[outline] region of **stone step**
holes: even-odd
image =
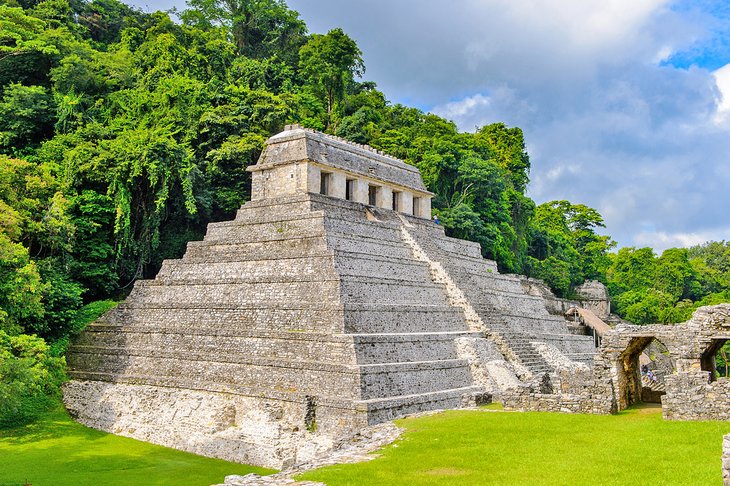
[[[298,360],[303,358],[320,362],[333,363],[356,364],[353,340],[345,335],[334,335],[315,333],[282,332],[250,333],[235,335],[188,333],[178,329],[161,331],[157,329],[153,331],[149,328],[112,327],[102,328],[97,327],[90,329],[73,342],[71,349],[73,353],[95,354],[118,354],[123,350],[135,353],[183,358],[187,356],[197,359],[226,361],[238,356],[254,359]]]
[[[229,229],[238,230],[247,226],[266,225],[274,224],[278,225],[309,220],[313,220],[324,221],[325,215],[325,211],[307,209],[291,211],[287,211],[287,208],[296,207],[288,204],[281,204],[272,207],[282,212],[272,214],[272,210],[264,211],[257,215],[249,211],[245,220],[236,219],[209,223],[207,229],[215,231]]]
[[[325,255],[284,258],[218,262],[193,262],[182,260],[166,260],[157,275],[155,280],[168,285],[173,284],[179,285],[196,284],[251,283],[291,281],[316,281],[336,279],[336,275],[333,254]]]
[[[416,333],[348,334],[353,340],[357,362],[362,365],[392,363],[427,361],[449,360],[458,358],[454,340],[461,337],[480,337],[481,333],[459,332],[420,332]]]
[[[411,304],[373,303],[367,304],[349,303],[343,307],[336,303],[321,303],[316,307],[310,307],[310,302],[300,302],[296,304],[272,304],[243,306],[228,304],[197,306],[183,305],[147,304],[126,302],[120,304],[100,319],[100,323],[112,325],[127,325],[153,328],[163,322],[171,322],[183,332],[222,332],[229,331],[239,334],[251,331],[320,332],[356,332],[363,333],[463,331],[467,329],[462,312],[445,304]]]
[[[368,221],[364,219],[358,221],[333,218],[326,219],[326,226],[329,239],[333,239],[342,235],[347,235],[351,241],[354,238],[364,241],[406,245],[402,241],[399,225]]]
[[[327,243],[324,235],[316,235],[297,239],[282,239],[257,242],[228,243],[224,242],[192,241],[188,243],[186,252],[182,259],[183,261],[193,263],[262,260],[270,260],[278,257],[287,258],[299,258],[309,256],[319,256],[331,254],[331,250],[327,247]]]
[[[482,258],[480,245],[473,242],[447,237],[442,233],[443,230],[439,228],[434,228],[430,230],[416,228],[410,232],[415,240],[423,249],[429,253],[433,253],[432,258],[440,256],[436,254],[459,255],[476,259]]]
[[[438,261],[448,269],[449,273],[470,269],[479,274],[488,274],[492,276],[499,276],[496,264],[493,260],[484,259],[477,244],[463,240],[456,240],[445,236],[437,230],[417,230],[409,229],[410,234],[421,248],[434,260]]]
[[[564,322],[548,319],[519,316],[513,316],[505,315],[503,318],[506,325],[504,329],[507,332],[534,333],[543,334],[554,334],[565,335],[569,334]]]
[[[294,215],[305,214],[311,212],[311,203],[310,198],[305,194],[287,198],[279,198],[271,200],[266,200],[250,201],[244,204],[237,212],[235,220],[240,223],[245,223],[266,218],[277,218],[281,215]]]
[[[439,305],[422,303],[397,305],[391,304],[358,304],[348,303],[345,307],[344,318],[344,328],[346,332],[355,333],[389,333],[412,332],[464,331],[468,329],[462,311],[443,303]]]
[[[240,356],[218,356],[213,360],[188,352],[145,353],[137,350],[121,350],[99,349],[92,352],[74,351],[68,355],[69,368],[73,377],[77,377],[89,372],[109,374],[115,376],[114,380],[128,383],[151,384],[165,383],[169,386],[185,387],[185,383],[192,381],[196,383],[195,388],[204,389],[207,382],[214,383],[232,390],[267,389],[271,388],[297,394],[312,395],[327,394],[345,399],[359,399],[361,395],[359,370],[356,365],[337,364],[303,360],[265,359]],[[132,381],[140,377],[146,378],[140,382]]]
[[[216,306],[209,304],[194,306],[178,303],[178,305],[130,303],[120,304],[102,317],[98,322],[113,325],[125,325],[155,328],[162,323],[169,323],[183,332],[192,333],[200,332],[207,333],[232,332],[238,335],[256,331],[311,332],[341,332],[343,328],[343,311],[341,306],[336,303],[321,303],[316,307],[311,307],[311,302],[301,302],[294,304],[279,304],[265,303],[261,305],[246,305],[220,304]]]
[[[198,307],[213,307],[234,306],[238,307],[274,305],[295,302],[313,307],[326,306],[328,302],[337,302],[341,284],[337,278],[329,280],[311,281],[287,281],[256,283],[241,282],[237,283],[170,285],[164,285],[160,282],[145,280],[136,282],[133,290],[128,299],[136,303],[175,307],[185,306]]]
[[[359,365],[362,399],[383,398],[395,396],[427,393],[447,389],[460,388],[470,386],[471,382],[471,376],[467,362],[460,359],[414,362]]]
[[[315,212],[304,215],[297,215],[278,221],[266,221],[241,223],[234,221],[215,223],[210,223],[204,239],[205,243],[230,244],[237,244],[253,242],[275,241],[293,239],[297,240],[303,237],[325,236],[324,215]]]
[[[480,255],[476,257],[459,253],[445,253],[437,251],[439,258],[445,258],[444,260],[440,260],[449,273],[457,276],[462,275],[478,278],[489,277],[501,282],[505,277],[498,272],[496,262],[484,258]],[[430,253],[428,249],[425,250]]]
[[[237,335],[220,330],[183,329],[175,328],[91,325],[73,344],[71,351],[89,354],[118,354],[121,349],[129,349],[146,354],[182,356],[172,350],[195,350],[192,355],[209,359],[224,359],[236,355],[259,359],[268,358],[295,360],[305,357],[310,360],[315,359],[319,362],[373,364],[414,361],[457,359],[454,340],[459,337],[479,337],[480,333],[458,332],[436,332],[369,334],[331,334],[300,332],[241,332]]]
[[[512,275],[508,275],[500,274],[495,271],[485,271],[477,265],[465,265],[457,259],[455,260],[449,255],[445,265],[450,274],[460,281],[470,283],[476,292],[500,292],[514,295],[518,295],[533,299],[539,299],[539,297],[527,294],[525,294],[519,279]]]
[[[467,291],[467,297],[472,297],[475,307],[483,307],[492,309],[504,314],[513,314],[525,317],[531,316],[535,318],[539,317],[550,320],[554,320],[555,316],[550,315],[544,305],[544,303],[541,299],[530,296],[500,292],[481,291],[477,294],[473,291]]]
[[[399,242],[387,242],[371,239],[368,240],[355,238],[351,238],[347,235],[328,237],[328,245],[336,252],[348,252],[352,253],[359,252],[363,254],[378,258],[387,257],[407,259],[413,259],[413,255],[409,248],[406,247]]]
[[[384,422],[410,414],[426,411],[458,408],[462,405],[465,396],[483,392],[480,388],[473,386],[453,388],[431,392],[383,398],[377,398],[356,401],[357,407],[367,412],[371,424]]]
[[[424,263],[411,258],[403,258],[373,257],[363,254],[337,252],[335,260],[335,267],[338,274],[343,277],[355,277],[374,278],[388,280],[398,280],[420,282],[430,282],[430,268]]]
[[[402,304],[433,304],[444,305],[448,304],[442,285],[432,283],[430,280],[421,282],[406,281],[398,279],[372,278],[342,276],[340,280],[340,297],[344,303],[379,303]]]

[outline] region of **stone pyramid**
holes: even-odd
[[[128,299],[87,328],[67,356],[73,380],[64,387],[65,403],[77,420],[92,427],[209,456],[277,468],[309,459],[367,426],[407,414],[478,403],[507,382],[534,377],[553,370],[555,353],[566,360],[589,361],[595,353],[592,337],[569,334],[564,318],[548,314],[542,297],[525,294],[520,277],[499,274],[494,262],[482,258],[478,244],[446,237],[442,227],[430,221],[430,196],[415,168],[371,149],[293,125],[270,139],[257,165],[252,167],[252,200],[242,207],[233,221],[209,224],[205,240],[189,243],[183,259],[165,261],[155,280],[138,281]]]

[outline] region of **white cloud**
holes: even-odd
[[[449,102],[432,108],[432,112],[450,120],[457,120],[462,128],[466,127],[483,126],[488,116],[485,114],[489,109],[491,102],[490,98],[482,94],[477,94],[467,97],[461,100]]]
[[[721,123],[726,120],[727,120],[730,113],[730,64],[726,64],[726,65],[714,71],[713,74],[715,78],[720,97],[717,107],[716,123]]]
[[[689,247],[701,244],[713,239],[716,240],[730,240],[730,228],[720,228],[715,230],[692,233],[677,233],[655,232],[644,232],[637,234],[634,240],[634,245],[638,247],[650,246],[659,254],[667,248],[678,247]]]

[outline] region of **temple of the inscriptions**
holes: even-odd
[[[713,382],[706,367],[708,349],[730,337],[730,306],[708,309],[683,326],[683,334],[664,328],[601,325],[608,299],[588,293],[582,303],[556,300],[540,283],[519,276],[500,274],[494,262],[482,258],[479,244],[447,237],[442,226],[431,221],[431,196],[416,168],[372,149],[297,126],[290,126],[269,139],[257,165],[251,166],[252,196],[232,221],[209,224],[204,240],[190,242],[182,259],[165,261],[155,280],[138,280],[127,299],[88,327],[72,345],[67,359],[72,379],[64,388],[64,402],[76,420],[98,429],[209,456],[277,468],[311,459],[367,426],[416,412],[472,406],[496,400],[515,410],[611,413],[641,399],[639,364],[642,351],[654,338],[663,342],[677,370],[665,382],[666,418],[694,418],[685,404],[687,393],[729,397],[727,383]]]

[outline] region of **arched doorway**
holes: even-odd
[[[618,376],[618,409],[622,410],[638,402],[661,403],[661,396],[665,394],[664,377],[675,370],[674,361],[670,358],[668,348],[653,336],[641,336],[632,338],[628,345],[619,357]]]
[[[727,377],[730,370],[730,363],[727,362],[730,357],[730,352],[723,347],[729,339],[717,338],[719,339],[712,339],[707,347],[701,356],[701,369],[710,373],[710,381],[716,381],[718,377]]]

